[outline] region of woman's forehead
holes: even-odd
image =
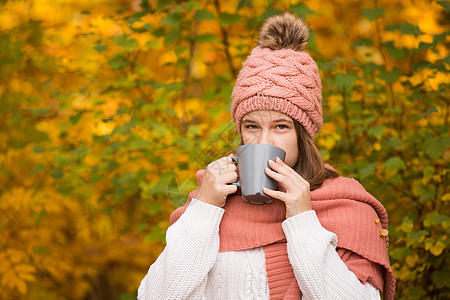
[[[253,111],[246,114],[242,119],[243,122],[247,121],[262,122],[269,122],[284,121],[288,121],[292,122],[292,118],[285,114],[278,111],[270,110],[256,110],[258,111]]]

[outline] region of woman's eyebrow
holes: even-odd
[[[283,119],[278,119],[270,121],[273,123],[283,122],[287,122],[292,124],[294,122],[290,119],[289,119],[281,118]]]
[[[271,123],[273,123],[286,122],[291,124],[293,123],[292,119],[280,118],[282,119],[271,120]],[[245,119],[241,122],[244,123],[258,123],[257,121],[250,119]]]

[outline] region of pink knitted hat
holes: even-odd
[[[323,124],[321,100],[322,100],[321,81],[317,64],[304,49],[309,39],[309,30],[305,22],[286,12],[283,16],[274,16],[267,19],[261,28],[259,46],[253,49],[252,53],[243,64],[232,93],[231,113],[239,134],[241,133],[241,121],[245,114],[257,110],[273,110],[281,112],[300,122],[313,140]]]

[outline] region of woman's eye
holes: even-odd
[[[285,125],[279,124],[278,126],[277,124],[277,129],[285,129],[288,127]]]
[[[247,125],[246,127],[249,129],[256,129],[259,128],[255,125]]]

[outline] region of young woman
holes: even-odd
[[[355,180],[339,176],[331,166],[325,165],[313,141],[315,136],[322,126],[321,83],[317,65],[304,49],[309,37],[308,27],[302,21],[289,14],[267,18],[261,30],[259,43],[243,65],[233,91],[231,112],[243,144],[259,143],[275,145],[286,151],[285,162],[278,159],[269,163],[266,174],[278,182],[278,189],[263,191],[276,200],[270,204],[256,205],[245,202],[237,192],[237,186],[227,184],[238,180],[238,172],[230,157],[220,158],[197,173],[199,188],[190,194],[188,202],[172,214],[171,223],[166,236],[167,247],[150,267],[138,290],[138,299],[380,299],[380,294],[384,293],[384,299],[393,299],[395,282],[388,258],[387,215],[382,205]]]

